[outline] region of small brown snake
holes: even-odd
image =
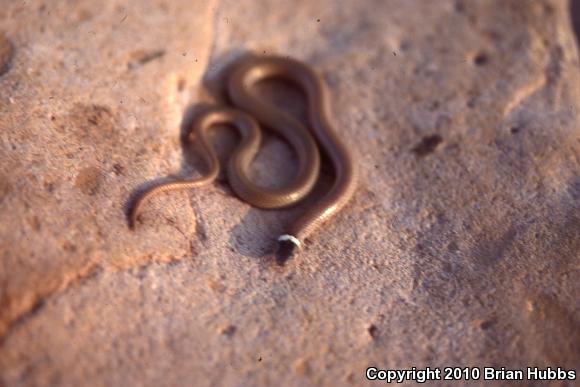
[[[279,246],[277,255],[279,263],[285,262],[309,235],[323,223],[342,209],[352,196],[356,185],[356,169],[351,154],[332,126],[329,117],[328,92],[322,80],[310,67],[296,60],[273,56],[254,58],[236,66],[230,75],[227,85],[230,99],[236,108],[216,107],[204,113],[193,122],[188,140],[200,142],[204,161],[208,164],[208,173],[199,178],[171,182],[156,186],[142,193],[136,200],[130,214],[130,227],[134,228],[140,210],[145,202],[158,193],[166,191],[199,187],[213,182],[219,174],[219,161],[208,138],[208,131],[217,125],[227,124],[236,128],[241,136],[241,141],[231,156],[227,168],[228,180],[232,188],[241,199],[258,208],[271,209],[287,207],[303,199],[312,189],[319,176],[320,164],[320,146],[331,161],[334,171],[334,182],[328,193],[308,211],[296,220],[278,239]],[[298,170],[293,181],[281,188],[267,188],[256,185],[248,176],[251,163],[260,146],[261,133],[259,123],[284,138],[291,146],[298,158]],[[298,120],[278,109],[271,103],[258,95],[255,85],[261,81],[275,78],[290,81],[298,86],[306,93],[307,101],[309,130]]]

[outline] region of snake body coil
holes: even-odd
[[[339,211],[352,197],[356,183],[356,170],[350,153],[330,124],[327,91],[320,77],[304,64],[292,59],[277,57],[259,57],[242,63],[233,70],[227,85],[231,102],[239,109],[216,107],[204,113],[193,123],[189,138],[200,143],[203,157],[208,165],[208,172],[200,178],[167,183],[152,188],[144,192],[137,198],[130,215],[130,225],[134,228],[140,208],[147,200],[158,193],[171,190],[193,188],[211,183],[219,174],[219,162],[207,134],[211,128],[221,124],[229,124],[236,128],[241,136],[241,141],[230,158],[227,170],[229,183],[239,197],[255,207],[270,209],[286,207],[303,199],[312,189],[318,177],[320,168],[320,158],[319,145],[331,161],[334,171],[334,182],[329,192],[308,211],[296,220],[279,239],[278,260],[282,263],[290,257],[301,242],[325,221]],[[249,167],[259,148],[261,137],[258,122],[282,137],[290,144],[298,158],[298,170],[293,181],[281,188],[267,188],[256,185],[249,177]],[[297,85],[306,93],[307,101],[309,130],[298,120],[278,109],[270,102],[259,96],[256,91],[256,84],[267,79],[284,79]]]

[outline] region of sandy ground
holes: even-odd
[[[580,139],[578,54],[567,1],[432,1],[231,1],[14,1],[0,1],[0,386],[147,386],[364,385],[366,367],[393,368],[467,366],[580,368]],[[328,170],[310,202],[284,211],[258,211],[236,198],[225,179],[199,190],[161,195],[146,207],[138,231],[129,231],[125,215],[130,197],[154,182],[197,173],[203,166],[180,140],[198,104],[222,103],[221,80],[228,65],[247,54],[285,54],[309,63],[323,76],[331,91],[335,125],[356,154],[362,178],[354,198],[347,208],[312,237],[301,254],[281,268],[271,261],[276,236],[329,186]],[[295,158],[283,140],[267,135],[253,172],[263,184],[282,184]],[[271,82],[262,91],[300,117],[305,114],[301,93],[287,85]],[[225,161],[237,138],[225,129],[216,131],[215,143]],[[475,385],[494,385],[490,382],[471,381]]]

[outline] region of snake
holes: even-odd
[[[168,182],[149,188],[138,195],[129,214],[129,226],[134,230],[140,211],[145,203],[161,192],[196,188],[210,184],[219,176],[220,163],[209,138],[209,132],[218,125],[227,125],[236,129],[241,138],[229,158],[226,172],[229,185],[238,197],[252,206],[263,209],[277,209],[291,206],[301,201],[311,192],[319,177],[322,153],[331,161],[333,172],[333,181],[329,190],[304,213],[291,223],[278,238],[277,261],[282,265],[301,248],[305,240],[345,206],[353,196],[357,181],[357,170],[352,153],[346,145],[344,137],[338,134],[332,123],[328,89],[322,78],[308,65],[295,59],[279,56],[259,56],[240,62],[233,67],[226,81],[227,92],[232,106],[215,106],[201,113],[192,123],[186,139],[199,145],[200,155],[207,166],[207,172],[199,177]],[[264,187],[255,183],[250,177],[250,167],[261,146],[262,127],[283,138],[293,150],[297,159],[297,169],[291,181],[281,187]],[[307,114],[307,125],[260,95],[256,87],[259,82],[274,79],[287,81],[301,89],[306,96]]]

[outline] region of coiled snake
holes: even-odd
[[[158,193],[178,189],[196,188],[213,182],[219,174],[219,161],[208,137],[208,131],[217,125],[227,124],[237,128],[242,138],[229,160],[227,168],[228,181],[234,191],[241,199],[258,208],[271,209],[287,207],[301,200],[311,191],[319,176],[320,164],[320,147],[330,160],[334,171],[334,181],[330,190],[310,209],[289,226],[284,234],[278,238],[278,262],[283,263],[300,247],[305,238],[312,234],[319,226],[342,209],[352,196],[356,185],[356,170],[352,155],[331,124],[327,89],[321,78],[308,66],[293,59],[269,56],[253,58],[234,67],[227,84],[229,96],[235,108],[215,107],[205,112],[194,121],[188,138],[201,144],[202,156],[209,168],[207,174],[198,178],[166,183],[149,189],[138,196],[130,213],[130,227],[134,228],[140,210],[145,202]],[[248,176],[250,165],[259,148],[261,133],[258,123],[266,127],[287,141],[298,157],[298,170],[293,181],[281,188],[268,188],[256,185]],[[309,130],[297,119],[275,107],[256,92],[256,83],[268,79],[283,79],[298,85],[305,93],[307,98],[308,122]]]

